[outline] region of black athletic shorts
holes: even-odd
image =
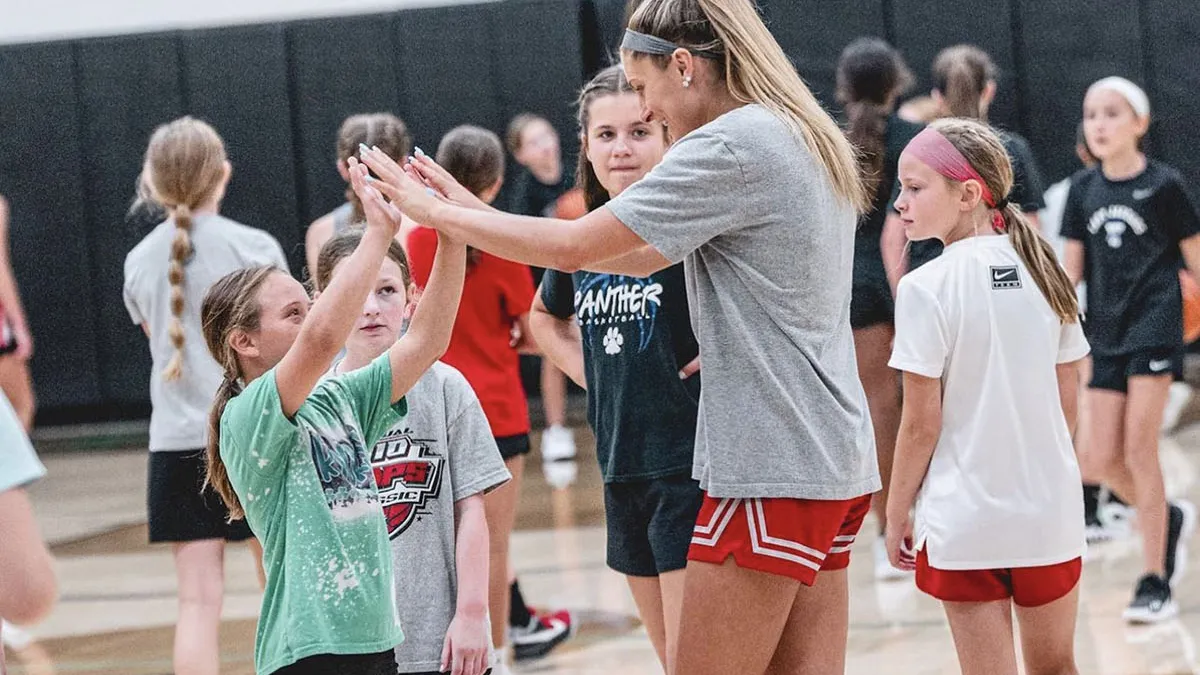
[[[243,541],[253,536],[244,518],[228,523],[228,511],[220,498],[212,489],[204,489],[206,462],[204,450],[150,452],[147,495],[149,538],[151,543],[195,541],[213,539],[223,539],[227,541]]]
[[[1184,351],[1179,347],[1160,347],[1142,350],[1129,354],[1110,356],[1092,355],[1092,377],[1088,387],[1126,393],[1129,378],[1135,376],[1169,375],[1174,380],[1182,379]]]
[[[397,669],[394,649],[374,654],[352,655],[317,655],[305,658],[281,669],[274,671],[274,675],[396,675]]]
[[[502,457],[505,460],[531,453],[531,443],[528,433],[511,436],[501,437],[494,437]]]
[[[697,482],[686,475],[676,475],[651,480],[607,483],[604,488],[607,531],[607,564],[611,569],[629,576],[649,577],[686,568],[687,555],[696,521],[704,496]]]

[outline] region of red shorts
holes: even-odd
[[[1024,607],[1038,607],[1062,598],[1071,592],[1081,579],[1082,558],[1047,566],[984,570],[939,570],[930,566],[926,551],[922,548],[917,557],[915,579],[919,589],[937,599],[950,602],[984,602],[997,601],[1011,598],[1016,605]]]
[[[778,498],[713,498],[706,494],[697,518],[688,554],[689,560],[722,565],[731,555],[739,567],[789,577],[811,587],[818,572],[845,569],[849,564],[851,547],[871,504],[871,494],[845,500],[817,500]]]

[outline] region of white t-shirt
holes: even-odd
[[[170,382],[163,380],[162,372],[175,354],[168,332],[172,316],[170,308],[171,293],[168,272],[175,231],[174,221],[169,219],[160,224],[126,255],[124,270],[124,299],[133,323],[148,325],[152,367],[150,385],[152,408],[150,428],[150,451],[180,451],[201,449],[206,446],[209,410],[224,373],[207,349],[200,324],[201,303],[210,286],[231,271],[259,265],[273,265],[287,272],[287,263],[279,243],[269,234],[214,214],[194,216],[191,240],[195,255],[185,264],[184,283],[185,304],[182,318],[185,334],[183,372],[181,379]]]
[[[939,258],[905,276],[899,283],[895,314],[896,334],[890,367],[942,381],[942,429],[916,504],[915,540],[918,549],[924,547],[934,569],[961,570],[1040,566],[1060,563],[1081,556],[1086,548],[1079,471],[1059,395],[1055,365],[1077,361],[1090,351],[1078,322],[1062,325],[1006,236],[980,236],[952,243]]]

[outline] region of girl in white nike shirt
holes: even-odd
[[[887,546],[893,565],[915,570],[918,588],[943,601],[964,675],[1017,675],[1018,669],[1011,617],[1015,606],[1026,673],[1076,673],[1073,649],[1081,560],[1085,545],[1079,471],[1071,441],[1077,397],[1077,365],[1089,350],[1078,320],[1077,295],[1052,250],[1009,197],[1013,184],[1013,167],[999,136],[982,122],[948,118],[934,123],[911,141],[899,159],[900,196],[896,203],[909,240],[937,239],[946,245],[943,255],[900,279],[897,295],[895,347],[889,365],[904,373],[903,408],[887,511]]]

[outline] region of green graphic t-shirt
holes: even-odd
[[[256,637],[256,674],[267,675],[303,658],[319,654],[367,654],[391,650],[403,640],[395,609],[391,549],[368,454],[378,438],[407,414],[404,399],[391,406],[391,369],[387,353],[363,369],[320,381],[291,421],[283,415],[274,370],[268,371],[228,403],[221,420],[220,453],[253,533],[262,541],[267,582]]]

